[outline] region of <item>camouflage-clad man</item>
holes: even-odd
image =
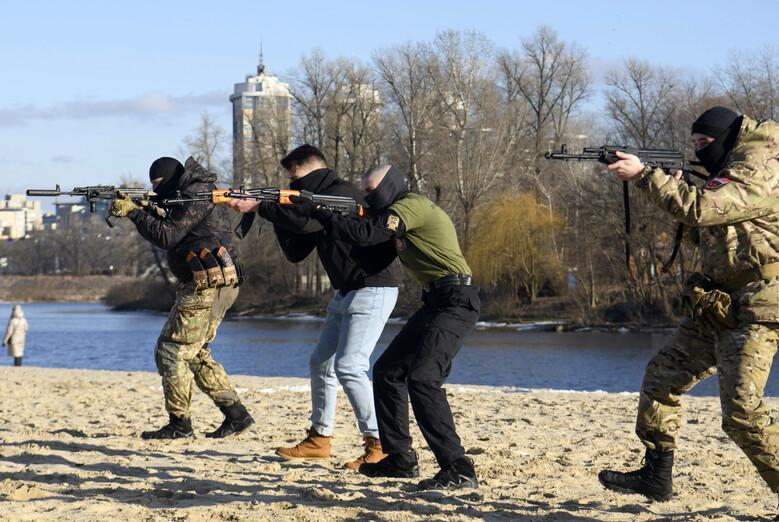
[[[779,338],[779,155],[779,125],[769,120],[757,122],[723,107],[713,107],[702,114],[691,127],[697,156],[710,175],[701,190],[680,180],[681,171],[670,177],[659,169],[645,168],[637,157],[617,152],[621,160],[609,166],[621,180],[633,180],[652,202],[686,226],[689,238],[700,247],[703,273],[691,276],[686,285],[683,301],[689,314],[647,366],[640,393],[636,433],[647,449],[643,468],[627,473],[603,470],[598,478],[605,487],[624,493],[638,493],[657,500],[667,500],[673,495],[671,475],[676,438],[681,424],[681,396],[702,380],[718,373],[723,430],[742,449],[772,491],[779,491],[779,427],[762,398]]]
[[[225,415],[224,423],[205,437],[220,438],[242,431],[254,423],[221,365],[214,361],[208,348],[226,312],[236,299],[242,276],[241,263],[231,243],[231,226],[228,209],[210,202],[195,202],[170,208],[167,213],[154,206],[140,207],[126,197],[112,200],[111,214],[120,217],[130,217],[141,235],[155,245],[166,250],[169,267],[179,281],[176,299],[158,339],[155,350],[155,361],[162,379],[165,404],[171,422],[158,430],[142,432],[141,437],[145,439],[194,438],[190,408],[193,382],[210,397]],[[183,198],[192,197],[198,192],[215,190],[216,175],[207,171],[192,158],[187,159],[185,168],[176,158],[162,157],[152,163],[149,174],[152,185],[159,198],[164,199],[179,190]]]

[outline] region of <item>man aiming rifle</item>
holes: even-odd
[[[714,107],[704,112],[692,125],[691,132],[696,155],[710,176],[701,188],[679,181],[680,171],[671,176],[635,155],[616,151],[617,160],[606,167],[627,183],[632,182],[652,203],[689,228],[688,238],[699,248],[702,260],[701,272],[691,275],[685,285],[682,301],[687,315],[646,368],[640,392],[635,432],[646,449],[643,467],[629,472],[602,470],[597,478],[606,488],[623,493],[638,493],[657,500],[668,500],[673,496],[672,471],[677,438],[681,428],[682,397],[700,381],[718,374],[723,430],[741,448],[773,493],[779,492],[779,425],[762,397],[779,341],[779,172],[779,124],[770,120],[756,121],[724,107]]]
[[[225,417],[221,425],[205,437],[221,438],[243,431],[254,423],[222,366],[214,360],[208,347],[215,337],[217,328],[237,296],[243,275],[241,262],[231,242],[229,212],[220,205],[202,201],[185,206],[172,207],[165,213],[151,212],[120,192],[112,201],[110,213],[117,218],[128,217],[135,225],[139,233],[154,245],[166,250],[169,267],[179,281],[175,301],[155,346],[155,361],[162,380],[165,406],[170,418],[169,423],[157,430],[142,432],[142,439],[164,439],[195,438],[191,421],[191,398],[193,382],[219,407]],[[184,167],[175,158],[163,157],[152,163],[149,172],[151,184],[162,199],[177,191],[189,196],[215,188],[216,174],[207,171],[190,156]]]

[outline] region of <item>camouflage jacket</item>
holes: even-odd
[[[744,116],[736,143],[726,159],[725,167],[714,176],[710,176],[703,188],[696,187],[656,169],[646,172],[637,183],[654,204],[697,233],[704,273],[721,285],[745,271],[779,261],[779,125],[771,120],[756,121]],[[738,319],[763,322],[779,322],[779,278],[771,278],[750,283],[731,293]]]
[[[237,267],[241,264],[237,253],[232,245],[230,211],[224,206],[202,201],[169,207],[167,214],[163,217],[152,211],[133,211],[129,216],[142,236],[155,245],[166,250],[169,268],[182,284],[192,280],[192,273],[186,260],[189,251],[199,253],[204,247],[215,253],[219,246],[225,246]],[[183,197],[193,197],[198,192],[215,190],[216,174],[209,172],[191,157],[185,161],[185,171],[182,175],[178,187]]]

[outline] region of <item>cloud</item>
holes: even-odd
[[[223,106],[228,103],[230,90],[213,90],[202,94],[190,94],[182,96],[172,96],[159,92],[144,93],[128,99],[106,100],[82,100],[63,103],[47,108],[38,108],[31,104],[21,107],[0,109],[0,127],[24,126],[34,120],[87,119],[109,117],[125,117],[145,119],[163,115],[175,115],[194,111],[201,112],[203,108],[218,105]]]
[[[56,155],[51,158],[51,161],[55,163],[73,163],[77,161],[74,157],[65,155]]]

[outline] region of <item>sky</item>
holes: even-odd
[[[0,20],[0,197],[30,188],[52,188],[59,183],[65,191],[79,185],[118,184],[121,178],[147,182],[150,162],[161,156],[179,156],[184,139],[195,132],[205,111],[228,133],[231,128],[230,93],[249,74],[255,74],[262,46],[266,71],[285,80],[305,56],[318,47],[328,58],[351,57],[369,63],[374,52],[408,42],[432,41],[438,32],[451,29],[480,31],[499,48],[520,50],[522,40],[531,38],[541,25],[555,29],[560,40],[585,48],[595,75],[617,68],[629,57],[695,74],[707,74],[733,51],[750,51],[769,46],[779,51],[775,0],[643,1],[590,0],[530,1],[520,0],[492,1],[429,0],[297,2],[172,0],[121,2],[27,0],[4,3]]]

